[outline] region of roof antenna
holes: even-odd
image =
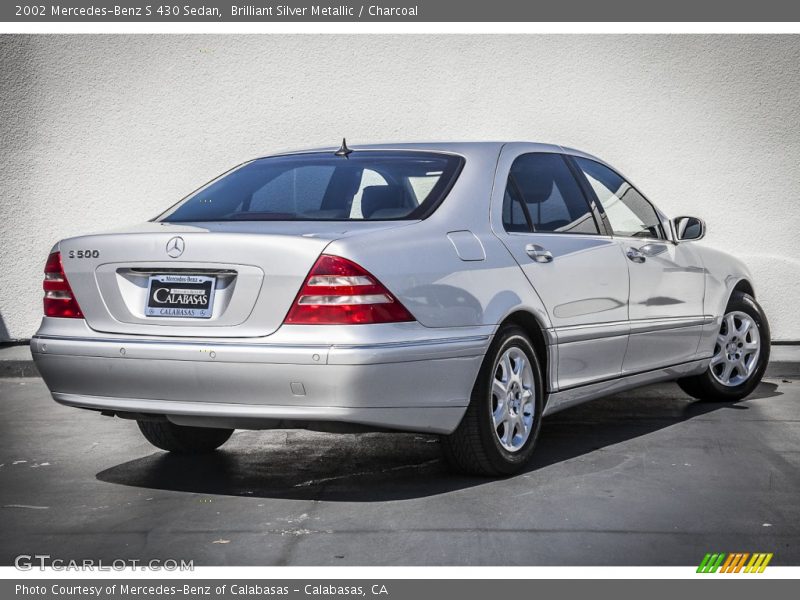
[[[347,147],[346,140],[347,139],[343,138],[341,147],[334,153],[336,157],[337,156],[348,158],[348,156],[354,151]]]

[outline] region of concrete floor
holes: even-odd
[[[800,565],[800,382],[766,381],[749,400],[734,405],[694,403],[672,384],[650,387],[565,411],[546,419],[535,458],[525,474],[501,481],[452,476],[443,469],[437,438],[405,434],[334,435],[294,431],[238,432],[217,454],[203,458],[174,457],[153,449],[141,438],[134,423],[60,406],[52,401],[40,379],[0,379],[0,564],[11,564],[17,554],[47,554],[62,559],[173,558],[193,559],[196,565],[456,564],[525,565],[693,565],[708,551],[774,552],[773,565]]]

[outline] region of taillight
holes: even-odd
[[[44,315],[50,317],[73,318],[83,318],[83,314],[75,298],[63,269],[60,252],[54,252],[49,255],[45,268],[45,275],[43,285],[44,293]]]
[[[321,255],[309,273],[285,320],[286,324],[361,324],[384,323],[414,321],[413,317],[406,309],[375,277],[358,265],[341,257],[329,255]]]

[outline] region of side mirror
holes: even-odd
[[[684,216],[675,218],[673,222],[676,235],[678,241],[687,241],[698,240],[704,237],[706,232],[705,222],[700,219],[695,217]]]

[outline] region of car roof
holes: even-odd
[[[498,154],[504,146],[513,146],[518,147],[520,151],[535,152],[555,152],[585,157],[603,162],[603,161],[585,152],[568,147],[554,144],[536,142],[516,141],[450,141],[428,142],[393,142],[369,144],[347,144],[352,151],[367,150],[371,151],[382,150],[395,150],[444,152],[465,155],[484,153],[491,153]],[[275,156],[321,152],[335,152],[341,146],[330,146],[288,150],[272,153],[265,156]]]

